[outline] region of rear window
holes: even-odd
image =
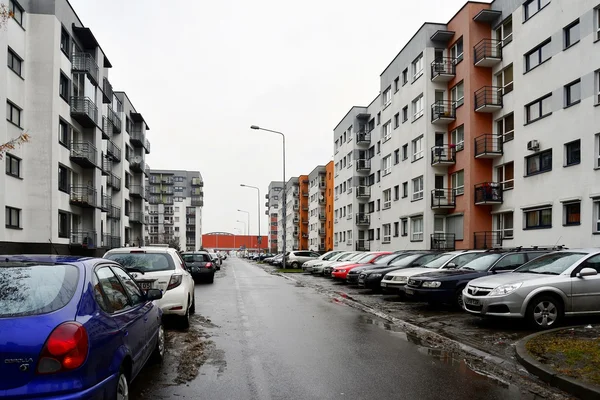
[[[104,256],[104,258],[114,261],[122,265],[126,269],[136,269],[145,272],[152,272],[174,270],[175,268],[174,264],[167,254],[163,253],[112,253]]]
[[[187,262],[210,262],[211,258],[209,254],[183,254],[182,256],[184,261]]]
[[[25,265],[18,263],[0,263],[0,318],[7,317],[39,315],[55,311],[67,305],[71,300],[76,290],[79,277],[79,271],[77,267],[70,265]]]

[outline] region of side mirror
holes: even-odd
[[[163,295],[161,290],[157,289],[149,289],[146,294],[146,299],[150,301],[162,299]]]
[[[598,273],[595,269],[591,268],[583,268],[577,275],[577,277],[581,278],[589,276],[594,276],[598,275]]]
[[[451,262],[447,264],[446,267],[446,268],[451,269],[456,269],[457,267],[457,265],[455,263]]]

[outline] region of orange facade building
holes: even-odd
[[[202,239],[203,249],[213,249],[217,251],[225,251],[245,249],[252,251],[260,250],[263,251],[268,249],[268,236],[261,236],[260,244],[257,236],[249,235],[236,235],[224,232],[212,232],[214,233],[203,234]]]
[[[334,222],[333,216],[334,204],[334,165],[333,161],[331,161],[325,165],[326,174],[325,207],[326,218],[325,229],[325,251],[329,251],[333,250]]]

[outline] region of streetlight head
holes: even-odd
[[[247,185],[243,184],[240,184],[241,187],[245,187]]]
[[[260,128],[259,126],[255,125],[251,125],[251,126],[250,128],[254,130],[259,130]]]

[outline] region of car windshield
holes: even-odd
[[[167,255],[163,253],[114,253],[103,256],[105,258],[117,262],[127,269],[135,269],[144,272],[152,272],[174,270],[175,268],[173,263],[168,261],[169,259]]]
[[[202,254],[183,254],[182,257],[185,262],[191,262],[189,263],[196,262],[210,262],[211,260],[210,256],[209,255],[205,253],[200,253]]]
[[[378,256],[377,254],[362,254],[360,258],[356,259],[355,261],[363,263],[368,263],[370,262]]]
[[[77,267],[67,264],[53,265],[30,265],[23,263],[6,262],[0,264],[0,317],[10,317],[38,315],[53,312],[63,307],[70,302],[75,293],[79,276],[79,271]]]
[[[411,254],[404,257],[400,257],[399,259],[395,260],[388,265],[392,266],[405,266],[410,264],[415,260],[416,260],[423,255],[421,254]]]
[[[327,253],[319,257],[319,259],[326,261],[331,259],[337,255],[341,254],[339,253]]]
[[[461,254],[452,259],[449,264],[454,264],[454,268],[460,268],[473,260],[474,260],[486,254],[487,253],[480,252],[476,252],[478,253],[471,253]]]
[[[430,268],[435,269],[439,268],[447,262],[447,261],[456,256],[456,254],[452,253],[445,253],[423,265],[424,268]]]
[[[387,265],[393,260],[399,257],[401,257],[404,255],[393,254],[389,254],[391,255],[386,255],[376,260],[374,264],[377,265]]]
[[[335,260],[336,261],[346,261],[351,259],[357,255],[353,253],[347,253],[343,255]]]
[[[586,253],[561,252],[559,253],[554,253],[541,256],[527,263],[513,271],[517,273],[527,273],[542,274],[559,275],[563,273],[575,263],[587,255]]]
[[[468,270],[481,271],[487,271],[501,256],[501,254],[486,254],[475,259],[463,265],[460,269]]]

